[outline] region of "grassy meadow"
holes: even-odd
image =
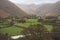
[[[23,28],[21,28],[17,27],[18,26],[21,26],[26,27],[26,28],[30,26],[31,25],[43,24],[41,23],[43,22],[38,22],[38,19],[27,19],[24,23],[18,22],[17,21],[19,20],[14,20],[13,23],[15,24],[12,26],[9,25],[9,24],[11,21],[11,19],[7,19],[3,22],[4,21],[0,20],[0,29],[1,33],[6,34],[4,33],[8,33],[8,35],[17,35],[21,33],[22,30],[23,32]],[[50,25],[48,25],[44,24],[45,28],[47,28],[48,31],[51,31],[53,27]],[[18,25],[16,26],[14,26],[16,25]],[[6,28],[5,29],[5,27],[6,27]]]

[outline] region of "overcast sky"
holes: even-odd
[[[53,3],[59,0],[9,0],[14,3],[26,4],[33,4],[31,3],[38,4],[49,3]]]

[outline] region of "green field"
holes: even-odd
[[[9,25],[8,28],[4,28],[0,29],[2,32],[0,32],[4,34],[7,33],[10,35],[16,35],[22,33],[20,32],[24,30],[21,28],[15,27],[17,26],[13,26],[9,27]],[[28,26],[32,25],[40,24],[40,22],[37,22],[37,19],[27,19],[25,23],[17,23],[16,21],[14,25],[26,27],[30,27]],[[51,31],[52,30],[52,26],[50,25],[43,25],[48,29],[46,30]],[[7,25],[1,25],[0,23],[0,27],[6,27]],[[6,21],[5,24],[10,23]],[[10,21],[10,20],[9,19],[9,21]]]

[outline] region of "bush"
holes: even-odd
[[[60,25],[54,24],[56,25],[52,25],[54,26],[52,32],[54,35],[53,36],[54,40],[60,40]]]
[[[25,37],[20,39],[23,40],[52,40],[51,34],[47,31],[43,25],[39,24],[35,25],[32,25],[28,28],[23,31],[22,34],[26,36]]]
[[[7,35],[9,34],[1,34],[0,32],[0,40],[11,40],[10,36]]]

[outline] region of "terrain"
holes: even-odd
[[[41,4],[37,5],[33,4],[29,5],[25,5],[15,4],[7,0],[0,0],[0,40],[14,40],[10,38],[12,37],[10,36],[15,36],[15,39],[18,40],[58,40],[56,39],[60,40],[60,1],[52,4],[51,3],[47,4],[39,5]],[[23,36],[19,37],[21,35],[26,35],[22,37]],[[18,38],[19,39],[16,39],[16,35]],[[28,16],[31,15],[33,16]],[[45,17],[47,18],[42,18]]]
[[[60,15],[60,8],[59,4],[60,6],[60,1],[55,3],[41,4],[43,5],[39,4],[38,5],[34,4],[26,5],[22,4],[24,5],[19,4],[15,4],[22,9],[24,11],[30,15],[34,15],[46,17],[44,16],[56,16]]]
[[[29,4],[26,5],[22,4],[23,5],[19,4],[16,4],[16,5],[28,14],[31,15],[31,14],[35,15],[36,14],[36,10],[38,7],[38,5],[32,4],[27,5]]]
[[[53,4],[45,4],[41,6],[37,9],[37,13],[42,15],[45,16],[56,16],[60,15],[60,9],[59,11],[60,7],[59,4],[60,6],[60,1],[58,2],[57,2]]]
[[[18,7],[13,3],[7,0],[0,0],[0,16],[5,16],[18,17],[23,17],[25,16],[28,15]],[[26,15],[25,15],[25,14],[26,14]]]

